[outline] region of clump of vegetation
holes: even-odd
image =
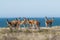
[[[27,31],[23,31],[26,33],[33,33],[29,30],[25,30]]]

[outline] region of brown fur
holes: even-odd
[[[47,28],[49,24],[51,27],[54,20],[47,20],[46,20],[45,24],[46,22],[46,26]],[[47,19],[47,17],[45,18]]]

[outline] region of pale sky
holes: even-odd
[[[46,16],[51,17],[60,17],[60,0],[0,0],[0,17],[42,17]]]

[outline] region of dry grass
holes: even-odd
[[[20,30],[11,32],[10,30],[5,28],[6,29],[0,29],[0,40],[54,40],[54,39],[58,40],[60,36],[60,31],[58,31],[50,29],[45,29],[35,30],[37,29],[31,30],[26,29],[22,30],[24,29]]]

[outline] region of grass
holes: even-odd
[[[41,29],[37,31],[34,30],[34,31],[26,29],[27,30],[20,30],[16,31],[15,29],[12,33],[10,30],[4,29],[0,31],[0,38],[2,40],[3,39],[4,40],[41,40],[39,39],[44,40],[49,40],[48,34],[49,35],[57,35],[55,34],[60,35],[60,34],[59,30],[58,33],[56,30],[56,32],[52,30],[46,29]],[[2,36],[2,35],[3,35],[4,36]],[[35,38],[36,38],[37,39],[35,39]],[[1,38],[2,37],[2,39]]]

